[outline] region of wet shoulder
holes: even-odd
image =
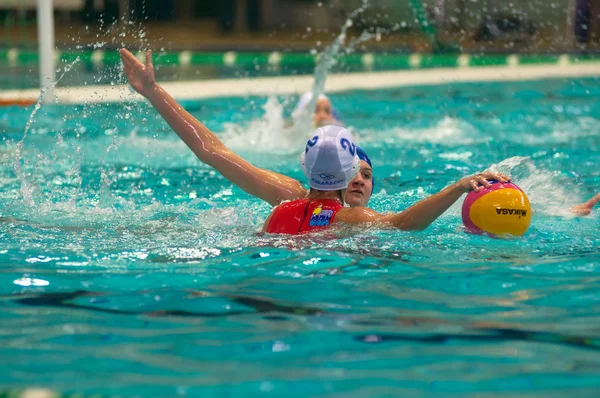
[[[299,199],[291,201],[284,202],[278,205],[275,209],[278,210],[288,210],[293,209],[304,208],[308,202],[308,199],[304,198],[303,199]]]
[[[365,207],[353,207],[351,208],[344,208],[340,209],[335,218],[334,222],[353,223],[359,223],[374,222],[379,220],[382,216],[377,212],[372,209]]]

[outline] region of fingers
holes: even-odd
[[[511,178],[505,174],[492,172],[484,172],[465,178],[465,180],[468,180],[468,184],[471,190],[478,192],[484,187],[489,189],[492,185],[489,180],[494,180],[499,182],[504,183],[511,181]]]
[[[477,182],[481,185],[487,188],[491,187],[491,185],[487,179],[484,176],[480,175],[476,175],[475,177],[474,175],[474,180]]]
[[[510,177],[504,174],[500,173],[489,172],[486,172],[478,174],[478,176],[481,176],[486,179],[491,180],[495,180],[501,182],[507,182],[512,181]]]
[[[586,207],[581,205],[576,205],[578,206],[574,206],[569,209],[570,212],[576,215],[585,216],[590,214],[591,213],[591,209],[587,208]]]
[[[503,183],[510,181],[510,177],[500,173],[484,172],[468,177],[468,182],[470,189],[475,192],[479,192],[483,186],[485,188],[490,188],[492,185],[489,180],[495,180]]]
[[[153,68],[152,57],[152,51],[150,50],[149,49],[146,53],[146,67],[151,68]]]
[[[471,180],[470,179],[469,184],[471,188],[474,192],[479,192],[480,189],[476,181],[475,180]]]
[[[123,62],[123,70],[126,75],[129,75],[132,71],[133,68],[131,64],[127,62]]]
[[[123,48],[124,49],[121,49],[119,53],[120,53],[121,59],[124,65],[131,66],[131,67],[137,64],[141,66],[143,66],[135,56],[129,51]]]
[[[495,179],[499,180],[497,181],[503,182],[507,182],[511,181],[511,178],[508,176],[500,173],[496,173],[496,177],[500,177]]]
[[[124,64],[131,64],[133,58],[135,58],[131,52],[124,48],[122,48],[119,52],[121,60],[122,60]]]

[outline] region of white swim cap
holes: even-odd
[[[307,143],[305,150],[302,154],[300,159],[303,172],[308,177],[310,187],[318,190],[327,191],[346,189],[351,180],[356,176],[360,169],[360,162],[351,133],[341,126],[328,125],[316,130],[313,137]]]
[[[300,98],[297,105],[292,113],[292,118],[296,119],[306,113],[307,113],[307,108],[314,96],[312,92],[305,92]],[[317,98],[317,100],[326,99],[330,100],[326,95],[320,94]]]

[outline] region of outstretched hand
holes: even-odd
[[[586,203],[578,205],[577,205],[570,208],[569,211],[574,214],[580,216],[585,216],[591,214],[592,208],[592,206],[591,206]]]
[[[152,61],[152,54],[150,50],[146,52],[146,65],[142,64],[131,52],[125,49],[120,49],[120,55],[124,72],[128,79],[131,86],[139,93],[144,96],[147,96],[156,85],[156,83]]]
[[[465,193],[472,190],[477,192],[483,187],[488,188],[492,186],[488,180],[494,180],[498,181],[502,183],[511,181],[511,178],[503,174],[491,172],[485,172],[474,175],[466,177],[458,181],[457,184]]]
[[[574,206],[569,209],[573,214],[580,216],[585,216],[590,214],[594,206],[596,206],[600,201],[600,193],[598,193],[598,194],[588,201],[584,203]]]

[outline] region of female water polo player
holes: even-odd
[[[343,126],[339,114],[328,97],[321,93],[316,99],[314,112],[312,115],[314,129],[327,125],[339,125]],[[314,96],[312,92],[305,92],[301,97],[296,107],[292,113],[292,118],[294,121],[299,119],[305,115],[308,111],[308,108]]]
[[[248,193],[273,205],[278,205],[282,202],[306,197],[308,192],[299,181],[275,172],[256,167],[227,148],[215,134],[186,111],[156,82],[150,52],[146,52],[146,64],[142,64],[132,53],[125,49],[121,49],[120,53],[125,74],[134,90],[146,97],[171,127],[200,160],[214,168],[230,181]],[[478,190],[478,184],[488,186],[487,178],[505,182],[509,178],[499,174],[486,172],[461,179],[438,193],[415,204],[410,209],[419,212],[403,224],[404,229],[424,229],[448,209],[463,194],[471,189]],[[357,153],[360,159],[360,171],[349,184],[346,192],[345,203],[352,207],[365,207],[370,198],[373,188],[372,169],[371,162],[366,153],[357,147]]]
[[[309,140],[301,157],[301,166],[309,181],[310,191],[307,197],[284,203],[276,207],[264,224],[263,231],[270,233],[299,234],[326,228],[335,223],[356,224],[372,223],[384,227],[392,227],[402,229],[414,229],[414,218],[420,218],[419,204],[399,213],[383,215],[365,207],[343,207],[348,185],[359,171],[360,163],[351,133],[342,126],[323,126],[316,130],[313,137]],[[486,185],[491,185],[485,180]]]
[[[322,127],[316,130],[313,137],[309,140],[301,156],[301,162],[302,170],[309,180],[310,191],[307,197],[284,203],[276,207],[264,224],[263,231],[270,233],[299,234],[329,227],[334,222],[345,221],[346,212],[344,210],[346,191],[349,183],[358,173],[360,169],[360,160],[356,153],[356,146],[349,131],[342,127],[330,125]],[[356,209],[364,209],[363,206]]]
[[[313,137],[308,141],[300,160],[303,171],[309,181],[310,190],[307,197],[283,203],[276,207],[266,221],[263,227],[264,232],[296,235],[326,228],[335,223],[355,224],[370,223],[378,223],[382,226],[389,226],[405,230],[411,223],[411,218],[418,213],[410,210],[390,215],[381,215],[372,210],[362,206],[354,207],[344,207],[347,188],[349,184],[360,171],[360,160],[356,152],[356,146],[350,132],[341,126],[323,126],[316,130]]]

